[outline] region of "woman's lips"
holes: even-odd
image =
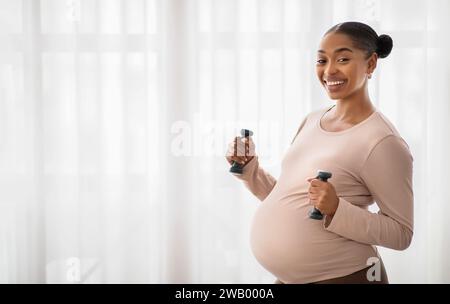
[[[344,79],[343,83],[334,85],[330,85],[327,83],[325,83],[325,85],[328,91],[332,93],[336,92],[340,90],[346,85],[347,81],[345,80]]]

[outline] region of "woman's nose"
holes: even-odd
[[[331,64],[327,64],[327,66],[325,68],[325,75],[330,75],[335,74],[337,70],[335,66],[336,65]]]

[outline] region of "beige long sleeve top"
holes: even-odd
[[[245,166],[242,175],[235,175],[261,202],[253,218],[250,238],[252,251],[259,263],[280,280],[287,283],[307,283],[344,276],[368,267],[368,262],[371,257],[379,257],[376,245],[404,251],[411,243],[413,232],[413,194],[412,181],[413,159],[408,146],[393,125],[378,109],[362,122],[346,130],[335,132],[325,131],[320,124],[320,119],[331,107],[310,113],[304,118],[293,141],[282,159],[280,175],[278,181],[261,167],[256,156]],[[335,187],[339,202],[335,215],[330,219],[325,217],[322,221],[310,219],[307,212],[312,208],[308,198],[309,183],[307,178],[316,176],[318,170],[332,171],[332,177],[328,181]],[[368,206],[375,202],[379,206],[379,213],[369,212]]]

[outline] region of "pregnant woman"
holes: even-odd
[[[243,174],[236,175],[261,202],[254,216],[250,235],[252,251],[260,264],[277,278],[276,283],[388,283],[387,275],[376,245],[403,251],[410,245],[413,234],[413,196],[412,181],[413,159],[408,146],[395,127],[371,102],[368,92],[368,82],[377,65],[377,60],[388,56],[392,48],[392,39],[386,35],[379,36],[370,26],[357,22],[344,22],[336,25],[326,32],[321,41],[317,56],[316,68],[318,79],[335,105],[312,112],[305,116],[281,162],[281,171],[278,181],[260,166],[252,139],[239,137],[229,145],[226,158],[230,165],[234,160],[243,166]],[[312,220],[307,213],[315,206],[324,215],[323,220]],[[318,169],[332,172],[332,177],[326,182],[316,178]],[[370,212],[367,207],[375,202],[379,209],[378,213]]]

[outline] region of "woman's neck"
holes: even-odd
[[[335,110],[331,114],[331,119],[337,122],[351,123],[356,122],[356,123],[368,116],[375,111],[375,108],[370,100],[368,93],[366,88],[362,93],[345,99],[341,99],[336,101],[336,106],[331,110]]]

